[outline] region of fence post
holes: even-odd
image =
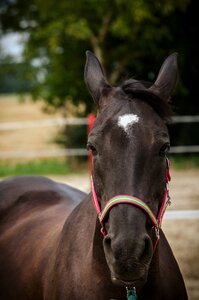
[[[92,128],[95,118],[94,114],[90,113],[92,114],[88,114],[87,119],[87,136],[88,136]],[[88,167],[89,173],[91,176],[92,170],[92,155],[91,151],[88,151]]]

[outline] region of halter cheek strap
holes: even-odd
[[[153,244],[154,249],[156,248],[159,238],[159,231],[161,227],[162,219],[165,211],[168,205],[170,205],[170,200],[168,186],[169,181],[171,180],[169,168],[169,162],[167,159],[166,161],[167,166],[166,171],[166,185],[161,205],[157,218],[155,216],[147,204],[145,203],[140,199],[136,197],[128,195],[118,195],[111,198],[106,204],[102,211],[101,210],[98,199],[97,198],[93,181],[92,176],[91,179],[92,198],[98,217],[99,221],[102,227],[101,230],[103,236],[106,236],[107,234],[106,230],[103,224],[105,219],[110,211],[115,205],[120,204],[130,204],[140,208],[141,209],[146,213],[149,218],[155,229],[155,238]]]

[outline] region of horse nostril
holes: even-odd
[[[146,235],[143,240],[143,251],[140,252],[140,261],[145,262],[143,261],[148,261],[149,258],[152,254],[152,242],[149,236],[147,235]]]
[[[104,244],[107,248],[108,249],[112,248],[111,247],[111,238],[108,234],[107,236],[105,236],[104,240]]]
[[[109,258],[111,257],[113,253],[111,252],[113,252],[112,245],[112,240],[110,236],[111,235],[107,235],[106,237],[105,235],[104,241],[103,241],[105,253],[107,254]]]

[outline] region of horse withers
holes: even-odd
[[[169,165],[166,155],[170,145],[166,122],[171,114],[169,100],[176,84],[177,72],[177,55],[172,53],[163,64],[155,83],[147,89],[141,82],[131,79],[116,87],[112,87],[107,80],[100,62],[91,52],[87,52],[87,60],[85,68],[85,82],[98,108],[98,114],[88,138],[88,148],[92,153],[93,160],[92,181],[92,193],[88,195],[66,185],[41,177],[25,176],[6,179],[0,183],[0,300],[69,300],[73,299],[92,300],[124,299],[157,300],[188,299],[183,279],[171,249],[160,227],[164,211],[169,201],[168,191]]]

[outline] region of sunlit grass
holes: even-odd
[[[22,175],[66,175],[70,173],[77,173],[75,174],[86,173],[88,170],[87,160],[82,161],[82,162],[74,158],[71,158],[67,160],[61,159],[51,159],[35,160],[24,162],[6,162],[0,161],[0,177],[4,177]],[[176,155],[174,156],[170,156],[169,158],[171,162],[171,167],[177,170],[190,169],[194,169],[199,168],[199,155],[191,155],[187,156],[183,155]]]
[[[56,175],[62,175],[70,173],[72,169],[71,168],[68,163],[64,161],[56,160],[39,160],[35,161],[31,161],[22,163],[12,163],[6,164],[2,162],[0,162],[0,176],[3,177],[21,175],[45,175],[49,174]]]
[[[176,169],[181,169],[179,170],[186,169],[194,169],[199,168],[199,154],[191,154],[187,155],[171,155],[169,158],[171,162],[171,166]]]

